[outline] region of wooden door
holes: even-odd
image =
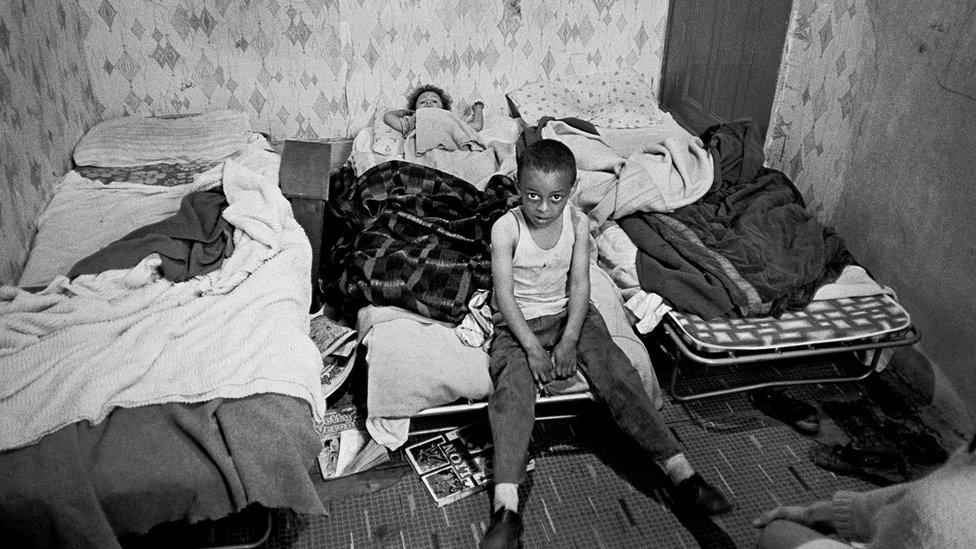
[[[689,131],[699,133],[710,125],[747,117],[755,120],[763,137],[767,131],[791,9],[791,0],[670,0],[662,83],[661,106]]]

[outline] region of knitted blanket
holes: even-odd
[[[223,187],[229,204],[222,215],[234,228],[234,253],[224,261],[220,269],[179,284],[159,276],[160,256],[151,254],[133,268],[80,276],[71,281],[61,276],[36,295],[11,286],[0,288],[0,450],[24,446],[66,425],[82,420],[98,423],[116,406],[131,407],[167,402],[200,402],[215,398],[237,398],[268,391],[304,399],[317,417],[325,410],[317,376],[322,361],[308,334],[310,246],[275,183],[230,161],[224,166]]]

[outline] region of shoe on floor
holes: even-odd
[[[786,423],[802,434],[811,436],[820,433],[820,419],[818,409],[810,404],[785,394],[782,390],[770,388],[751,390],[748,394],[748,398],[755,408],[766,415]]]
[[[673,489],[676,502],[679,508],[696,511],[708,515],[720,514],[732,510],[732,505],[722,493],[713,487],[699,474],[695,474],[679,482]]]
[[[490,524],[480,545],[480,549],[506,549],[519,547],[519,542],[523,528],[521,516],[516,512],[509,510],[508,508],[502,507],[493,514]]]

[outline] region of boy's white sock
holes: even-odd
[[[507,508],[512,511],[517,512],[519,500],[518,497],[518,484],[512,483],[500,483],[495,485],[494,492],[494,509],[496,511],[503,507]]]
[[[663,467],[673,484],[677,484],[695,474],[694,470],[683,453],[678,453],[665,461]]]

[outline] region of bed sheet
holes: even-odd
[[[367,427],[374,439],[394,450],[406,441],[410,416],[429,408],[450,404],[460,399],[477,400],[487,398],[492,387],[488,371],[488,355],[483,349],[463,345],[451,326],[398,308],[369,306],[360,311],[357,328],[367,347]],[[604,318],[615,343],[625,352],[639,373],[648,396],[658,408],[663,404],[663,398],[644,343],[637,337],[625,312],[619,292],[608,275],[598,266],[591,264],[591,300]]]

